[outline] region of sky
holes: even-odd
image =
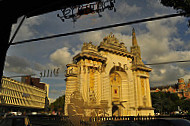
[[[154,63],[179,60],[190,60],[190,28],[187,27],[187,18],[183,17],[177,17],[175,18],[165,19],[157,21],[137,24],[102,30],[94,32],[83,33],[69,36],[28,43],[17,45],[12,45],[8,50],[5,63],[4,74],[6,76],[36,74],[36,77],[40,77],[40,72],[60,68],[58,77],[44,77],[40,80],[49,84],[50,88],[49,96],[52,101],[65,93],[65,78],[64,73],[66,69],[66,64],[71,63],[73,56],[80,52],[83,42],[87,42],[91,41],[95,45],[99,45],[103,38],[111,32],[122,42],[123,41],[129,52],[132,42],[132,28],[135,28],[137,40],[141,50],[141,55],[144,63]],[[103,16],[99,18],[98,14],[92,14],[81,16],[75,23],[70,19],[66,19],[64,23],[57,17],[57,13],[61,15],[61,11],[56,11],[26,19],[20,29],[14,41],[14,42],[51,35],[76,31],[89,28],[93,28],[118,23],[128,22],[139,19],[175,13],[177,12],[171,8],[165,7],[159,3],[159,0],[116,0],[115,6],[116,8],[116,13],[112,10],[106,10],[100,14]],[[183,77],[187,83],[190,78],[190,63],[181,63],[177,64],[170,64],[149,66],[153,69],[150,75],[150,87],[165,85],[176,84],[178,78]],[[20,17],[17,24],[13,25],[11,34],[12,32],[13,34],[21,19]],[[13,79],[19,79],[18,77]]]

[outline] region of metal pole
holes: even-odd
[[[14,33],[9,43],[9,44],[13,44],[12,43],[18,32],[24,21],[26,17],[25,14],[22,19]]]

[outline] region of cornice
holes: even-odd
[[[68,77],[64,80],[67,81],[77,80],[76,79],[76,77],[79,75],[75,74],[65,74],[65,77]],[[72,78],[67,78],[69,77],[74,77]]]
[[[155,108],[151,107],[144,107],[140,106],[139,108],[138,106],[138,110],[155,110]]]
[[[104,62],[108,59],[102,56],[97,54],[98,53],[90,52],[82,52],[78,54],[74,57],[72,58],[75,60],[77,60],[83,58],[92,59],[98,61]]]
[[[101,50],[110,52],[114,54],[125,56],[133,58],[134,57],[133,54],[130,53],[126,50],[122,49],[118,47],[113,46],[104,44],[105,45],[100,45],[98,48],[99,51],[101,51]]]
[[[144,65],[133,65],[132,68],[132,70],[140,70],[150,72],[152,71],[152,68],[150,68]]]
[[[68,64],[66,65],[68,69],[68,67],[77,67],[79,65],[75,64]]]

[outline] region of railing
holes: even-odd
[[[162,118],[180,118],[190,120],[190,115],[172,115],[168,116],[126,116],[110,117],[93,117],[89,118],[89,121],[80,121],[81,126],[101,126],[102,123],[108,121],[119,121],[123,120],[121,121],[132,122],[137,122],[139,124],[146,124],[147,121],[148,123],[148,121],[157,119]]]
[[[89,121],[92,122],[99,122],[113,120],[119,120],[134,121],[138,121],[149,120],[153,120],[157,117],[153,116],[119,116],[115,117],[98,117],[90,118]]]
[[[101,126],[104,122],[109,121],[122,121],[120,120],[127,122],[135,122],[139,124],[146,124],[148,121],[157,119],[162,118],[181,118],[190,120],[190,115],[172,115],[170,116],[127,116],[109,117],[93,117],[87,118],[83,120],[80,120],[79,124],[81,125],[79,126]],[[68,116],[49,115],[48,115],[30,115],[28,116],[32,124],[40,125],[55,126],[53,125],[60,126],[73,126],[73,125],[71,121]]]
[[[89,120],[90,122],[99,121],[97,122],[112,120],[120,120],[135,121],[141,121],[152,120],[160,118],[181,118],[190,120],[190,115],[169,115],[171,116],[167,115],[169,116],[124,116],[110,117],[93,117],[92,119],[92,116]]]
[[[72,124],[68,117],[67,116],[51,115],[28,115],[29,119],[31,123],[31,124],[36,125],[40,125],[55,126],[53,125],[58,126],[71,126]]]

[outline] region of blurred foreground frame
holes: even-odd
[[[30,18],[31,17],[36,16],[50,12],[54,11],[59,10],[65,7],[74,6],[88,3],[93,2],[97,2],[101,0],[98,0],[55,0],[45,0],[47,1],[40,0],[36,1],[30,0],[27,1],[23,0],[11,1],[13,0],[1,0],[0,3],[0,15],[2,18],[0,25],[1,28],[0,31],[1,36],[0,37],[1,42],[0,51],[0,80],[2,79],[5,62],[6,55],[9,48],[11,44],[9,41],[11,30],[12,25],[18,22],[16,20],[22,16],[26,16],[26,18]],[[10,11],[10,9],[11,7],[11,10],[15,10],[14,11]],[[9,7],[11,6],[9,5],[15,5],[13,6]],[[0,86],[1,88],[1,83]]]

